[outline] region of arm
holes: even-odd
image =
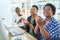
[[[38,30],[39,28],[37,24],[34,30],[34,33],[37,34],[38,34]]]
[[[28,24],[33,30],[34,28],[34,26],[26,20],[24,20],[24,26],[25,28]]]
[[[28,21],[30,21],[30,17],[28,17],[27,20],[24,20],[24,26],[27,27],[27,24],[30,28],[34,29],[34,26]]]
[[[22,19],[24,18],[20,18],[17,23],[22,22]]]
[[[39,28],[43,36],[48,40],[49,40],[50,37],[49,34],[45,29],[43,25],[43,22],[41,18],[37,17],[37,23],[39,26]]]
[[[28,24],[30,27],[30,28],[34,29],[34,26],[26,20],[24,23],[25,28]]]
[[[30,28],[34,29],[34,27],[30,22],[29,24]]]
[[[46,29],[42,27],[44,26],[41,26],[39,27],[41,32],[44,37],[48,40],[50,39],[49,33],[45,30]]]

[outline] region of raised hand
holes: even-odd
[[[36,21],[39,26],[43,26],[43,22],[41,17],[37,16],[36,17]]]
[[[22,18],[20,19],[19,20],[17,23],[22,22]]]
[[[30,23],[26,20],[23,20],[24,24],[27,25]]]

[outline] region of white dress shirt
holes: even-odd
[[[22,18],[24,17],[22,16],[15,15],[12,20],[13,20],[13,24],[15,24],[21,27],[22,26],[24,26],[23,21],[18,23],[18,21]]]

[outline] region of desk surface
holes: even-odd
[[[15,25],[10,28],[17,28],[17,29],[22,31],[26,33],[22,34],[25,36],[30,40],[37,40],[37,39],[28,33],[26,32],[22,29]],[[9,33],[8,36],[9,40],[11,40],[12,37],[15,37],[11,35],[13,34]],[[17,36],[22,36],[20,35],[19,35]]]

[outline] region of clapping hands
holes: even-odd
[[[37,16],[35,18],[37,23],[39,26],[43,26],[43,22],[41,17]]]

